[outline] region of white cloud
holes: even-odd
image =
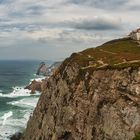
[[[4,0],[0,2],[0,49],[6,47],[9,51],[15,47],[15,54],[17,49],[22,49],[23,54],[21,54],[22,57],[31,58],[31,54],[33,58],[37,57],[38,51],[42,52],[43,57],[39,56],[37,59],[41,58],[45,58],[45,52],[46,54],[46,58],[51,54],[56,46],[61,49],[65,48],[65,54],[62,53],[64,57],[74,51],[77,51],[88,47],[95,46],[98,44],[110,39],[119,37],[128,34],[130,30],[138,27],[140,23],[139,18],[140,10],[139,12],[140,0],[108,0],[110,1],[102,0],[39,0]],[[55,56],[60,55],[58,49]],[[0,51],[0,60],[2,57],[2,51]],[[9,57],[7,53],[3,57]],[[32,55],[32,50],[39,50],[35,51]],[[28,51],[28,52],[28,56],[25,52]],[[26,48],[30,48],[29,50]],[[13,53],[14,58],[14,50]]]

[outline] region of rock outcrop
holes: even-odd
[[[78,81],[78,70],[74,67],[69,67],[64,74],[71,77],[63,79],[62,75],[58,75],[55,77],[51,77],[48,82],[47,87],[43,92],[41,96],[38,104],[31,119],[29,120],[27,129],[25,135],[24,140],[59,140],[63,139],[72,140],[70,139],[79,140],[92,140],[96,139],[100,140],[102,139],[107,140],[111,139],[116,140],[128,140],[133,138],[136,133],[140,132],[140,107],[139,109],[140,101],[140,70],[133,70],[129,68],[120,71],[118,70],[101,70],[95,71],[83,80]]]
[[[14,134],[14,135],[10,137],[10,140],[18,140],[22,137],[22,133],[18,133]]]
[[[41,62],[38,69],[36,74],[39,75],[49,76],[53,74],[56,69],[60,66],[62,62],[56,62],[52,64],[52,65],[47,68],[45,62]]]
[[[22,139],[20,140],[131,140],[136,134],[140,132],[140,70],[139,66],[135,67],[127,66],[129,67],[119,67],[119,69],[112,67],[104,67],[96,69],[89,67],[83,68],[84,62],[78,63],[76,58],[74,57],[80,54],[73,54],[72,56],[64,61],[59,68],[49,79],[46,84],[43,88],[43,92],[40,97],[38,104],[34,111],[33,115],[28,122],[27,128]]]
[[[39,75],[46,75],[47,71],[47,69],[45,63],[46,62],[41,62],[38,69],[36,74]]]
[[[53,63],[49,68],[48,66],[47,73],[46,75],[49,76],[53,74],[57,71],[57,69],[61,64],[63,62],[57,62]]]
[[[46,85],[48,77],[49,77],[55,73],[57,72],[57,68],[60,66],[61,62],[56,62],[49,67],[48,68],[47,70],[45,65],[44,63],[41,63],[37,73],[39,74],[41,69],[40,70],[42,64],[42,67],[45,67],[44,70],[45,70],[44,73],[47,77],[45,78],[44,76],[44,79],[40,81],[34,80],[28,85],[24,88],[30,90],[31,90],[31,94],[34,94],[36,90],[37,91],[42,92],[43,90],[44,85]]]
[[[29,85],[24,88],[30,90],[31,90],[31,94],[34,94],[36,90],[37,91],[41,92],[42,91],[41,84],[42,86],[42,81],[39,81],[33,80]]]

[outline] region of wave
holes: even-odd
[[[11,93],[7,94],[3,94],[3,92],[4,91],[0,90],[0,97],[14,98],[19,97],[25,97],[32,96],[31,91],[27,89],[25,89],[25,86],[20,86],[22,87],[18,86],[12,87],[13,89],[13,91]],[[31,78],[29,83],[30,85],[33,80],[39,81],[43,81],[41,80],[45,79],[45,76],[37,76],[36,74],[36,78],[32,79]],[[35,92],[35,94],[32,95],[39,95],[41,94],[39,92]]]
[[[0,140],[9,140],[9,136],[10,136],[16,133],[17,132],[22,132],[26,126],[30,116],[31,116],[34,108],[35,108],[39,98],[40,93],[39,92],[35,92],[35,94],[30,94],[31,91],[27,89],[24,89],[25,86],[16,86],[11,89],[13,89],[11,93],[9,93],[5,94],[1,89],[0,92],[0,98],[11,98],[6,100],[8,101],[5,103],[11,106],[7,112],[0,112]],[[30,82],[34,80],[39,81],[41,81],[46,78],[43,76],[39,76],[33,75],[36,76],[35,78],[30,80]]]
[[[21,119],[16,119],[11,117],[7,119],[5,125],[0,125],[0,140],[9,140],[9,136],[10,136],[18,132],[23,130],[26,126],[27,122],[27,118],[26,120],[24,117]]]
[[[6,126],[0,126],[0,140],[10,140],[10,138],[9,137],[19,131],[18,130],[18,129],[11,126],[12,127]]]
[[[9,102],[6,104],[9,104],[15,106],[26,108],[35,108],[39,98],[38,97],[34,98],[36,97],[32,98],[27,98],[16,101]]]
[[[40,82],[46,78],[47,77],[41,76],[43,77],[40,77],[33,79],[30,80],[30,83],[35,80],[36,81]]]
[[[6,94],[0,93],[0,97],[14,98],[19,97],[26,97],[31,96],[33,95],[29,93],[31,92],[31,91],[27,89],[24,89],[24,87],[13,87],[13,92],[12,92],[8,94]],[[34,93],[36,94],[32,94],[35,95],[40,95],[40,93],[38,92]]]
[[[10,110],[9,112],[4,114],[1,118],[3,119],[2,125],[5,125],[8,118],[10,118],[13,114],[12,110],[11,112]]]
[[[9,140],[9,136],[10,136],[16,133],[17,132],[22,132],[26,126],[30,116],[31,116],[33,110],[29,109],[25,109],[27,110],[21,110],[19,111],[23,113],[22,114],[20,117],[14,110],[4,113],[5,114],[1,117],[0,118],[0,140]],[[3,124],[4,118],[5,120],[4,126]]]
[[[5,118],[4,119],[2,118],[3,116],[0,118],[1,121],[0,122],[1,125],[0,126],[4,127],[8,126],[19,127],[24,127],[25,125],[26,120],[28,120],[30,116],[30,111],[28,110],[24,111],[26,112],[24,116],[23,116],[19,118],[19,116],[16,116],[15,118],[15,112],[13,111],[9,111],[9,112],[4,114],[5,115],[6,114],[6,116],[4,116]],[[23,117],[25,116],[26,114],[26,117]],[[5,123],[2,122],[6,121],[5,122]]]

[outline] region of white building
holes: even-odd
[[[134,40],[140,41],[140,28],[138,28],[138,29],[133,31],[129,34],[130,38],[132,38]]]

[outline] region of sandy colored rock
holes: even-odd
[[[139,105],[140,93],[139,95],[140,79],[135,77],[139,74],[139,69],[134,70],[130,68],[128,68],[121,70],[100,70],[94,71],[88,75],[85,74],[86,79],[80,76],[78,70],[78,66],[74,66],[77,64],[72,64],[72,66],[64,69],[65,71],[61,72],[56,76],[52,76],[44,87],[43,93],[40,98],[37,106],[33,114],[28,123],[26,131],[22,140],[102,140],[100,139],[109,140],[128,140],[132,139],[135,135],[135,133],[140,132],[140,109]],[[136,97],[139,100],[135,100]]]
[[[32,95],[34,93],[36,92],[34,91],[38,91],[41,92],[42,91],[41,84],[42,86],[42,81],[39,81],[33,80],[30,85],[26,86],[25,89],[27,89],[31,90]]]

